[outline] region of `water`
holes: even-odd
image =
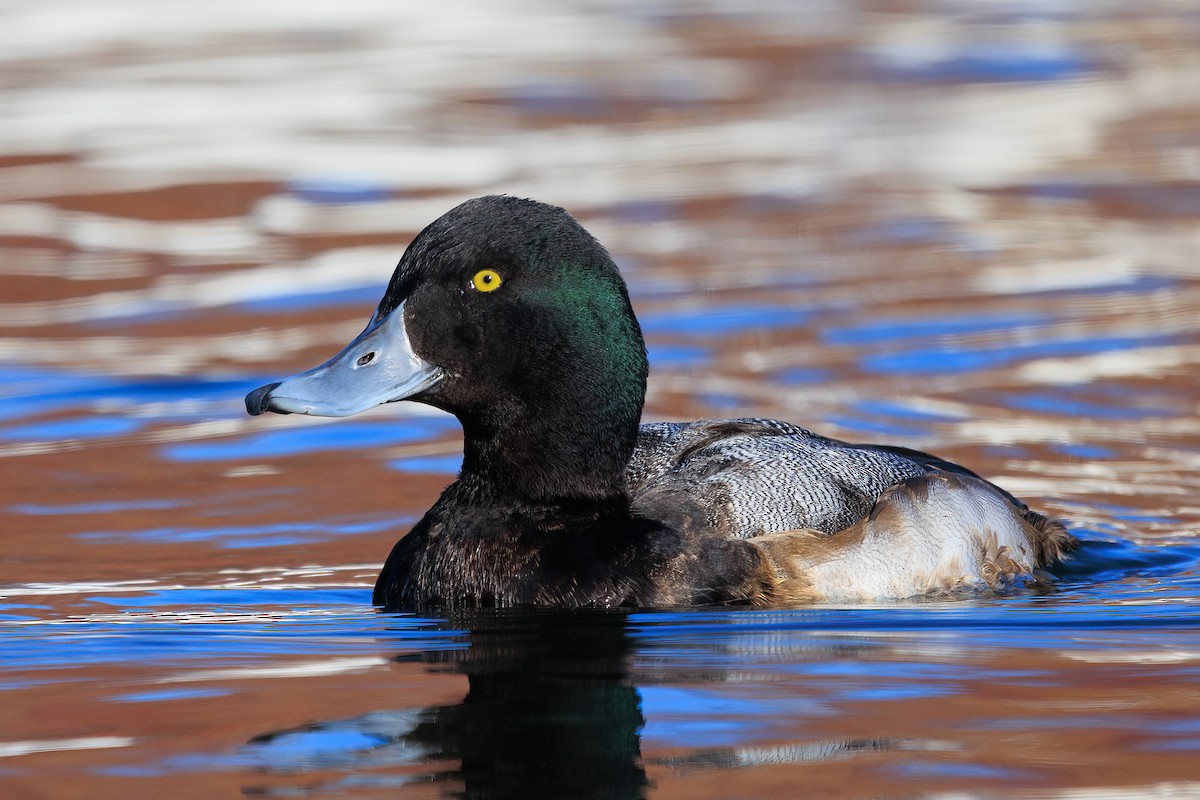
[[[0,3],[0,418],[0,794],[6,797],[283,796],[417,797],[1178,796],[1200,795],[1200,398],[1195,377],[1200,356],[1200,99],[1195,78],[1200,26],[1187,4],[1143,3],[1134,11],[1097,3],[762,4],[481,2],[452,12],[381,3],[174,3],[170,14],[135,1],[53,3]],[[402,403],[347,420],[244,417],[245,391],[323,360],[360,331],[404,245],[418,229],[464,198],[498,190],[568,206],[615,254],[647,332],[652,368],[647,420],[754,415],[781,417],[839,437],[917,446],[968,465],[1050,513],[1068,518],[1086,544],[1050,589],[1013,595],[771,610],[504,612],[431,619],[372,610],[369,591],[386,552],[458,469],[462,443],[453,419]]]

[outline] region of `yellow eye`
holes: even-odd
[[[476,273],[471,280],[471,287],[476,290],[482,292],[492,292],[501,286],[502,279],[498,272],[492,269],[483,269]]]

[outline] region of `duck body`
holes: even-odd
[[[725,603],[765,604],[892,598],[965,589],[1001,590],[1021,583],[1074,547],[1066,529],[968,470],[920,451],[877,445],[851,445],[775,420],[746,419],[639,425],[648,369],[641,333],[619,273],[604,248],[562,209],[518,198],[486,197],[466,202],[431,224],[409,244],[367,329],[337,356],[311,371],[259,388],[245,398],[248,411],[343,416],[406,398],[455,413],[465,429],[462,472],[412,530],[397,542],[377,581],[373,602],[390,609],[505,605],[662,607]]]
[[[378,579],[374,595],[375,604],[390,608],[533,605],[538,606],[660,607],[755,602],[769,578],[764,561],[755,546],[694,522],[681,505],[675,505],[665,514],[644,514],[618,503],[539,506],[524,502],[494,502],[475,496],[460,481],[447,489],[422,520],[395,545]]]

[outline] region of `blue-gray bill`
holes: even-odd
[[[268,411],[285,414],[291,413],[335,417],[350,416],[381,404],[409,398],[431,389],[443,378],[441,369],[425,361],[413,351],[404,323],[404,308],[403,303],[383,318],[373,317],[363,332],[335,357],[314,369],[256,389],[245,397],[247,411],[254,416]]]

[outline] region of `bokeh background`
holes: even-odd
[[[299,791],[314,763],[291,751],[225,758],[262,731],[376,708],[384,674],[395,706],[461,697],[463,685],[417,666],[383,668],[361,649],[397,650],[395,626],[365,611],[374,575],[391,545],[457,471],[461,441],[452,418],[402,403],[349,420],[244,417],[240,397],[259,383],[320,363],[361,330],[405,244],[425,225],[465,198],[490,193],[519,194],[566,207],[613,252],[628,280],[653,361],[646,419],[777,416],[837,437],[917,446],[969,465],[1111,549],[1109,584],[1065,597],[1088,608],[1168,606],[1184,638],[1142,636],[1166,622],[1124,621],[1143,638],[1100,638],[1092,661],[1051,649],[1015,660],[992,638],[968,657],[1053,674],[1078,715],[1031,694],[1023,714],[1077,720],[1073,750],[1045,729],[1018,746],[1009,735],[895,734],[932,743],[918,768],[906,747],[853,749],[857,771],[842,772],[847,750],[793,752],[775,772],[735,773],[748,797],[803,780],[870,793],[903,784],[917,793],[1005,780],[1010,790],[1183,785],[1197,775],[1197,652],[1189,634],[1200,501],[1200,8],[1187,0],[757,2],[464,0],[456,3],[88,0],[0,1],[0,621],[7,630],[0,777],[120,796],[170,786],[185,772],[197,797],[248,785]],[[729,796],[679,767],[678,750],[818,736],[779,731],[773,709],[683,692],[676,684],[717,680],[655,670],[670,690],[643,688],[643,752],[661,796]],[[838,680],[914,684],[909,694],[844,697],[848,719],[1005,716],[1019,690],[992,693],[987,670],[954,672],[974,706],[913,706],[936,675],[865,667]],[[833,656],[804,637],[845,620],[797,616],[788,667]],[[764,677],[750,692],[793,697],[807,689]],[[868,662],[899,659],[881,635],[860,647]],[[971,628],[971,618],[916,615],[908,624]],[[363,766],[349,757],[322,779],[342,780]],[[778,638],[734,650],[755,654],[781,647]],[[699,719],[738,720],[718,736]],[[1030,752],[1068,752],[1049,768]],[[268,670],[247,683],[232,670]]]

